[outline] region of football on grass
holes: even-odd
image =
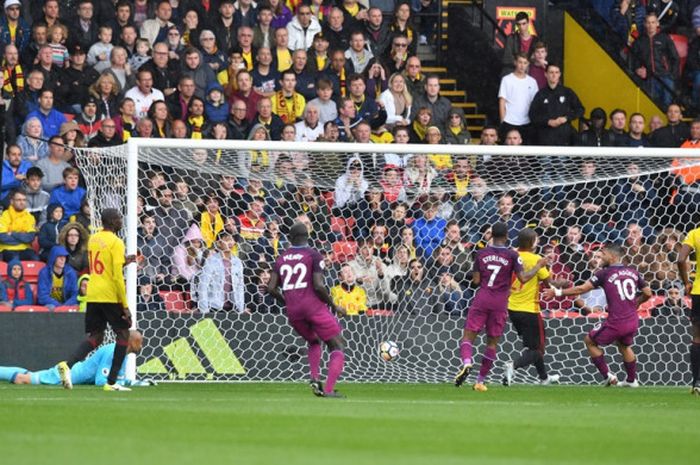
[[[381,358],[385,361],[391,361],[395,360],[398,356],[400,351],[398,346],[395,342],[391,341],[384,341],[379,346]]]

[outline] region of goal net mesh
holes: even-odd
[[[134,213],[127,212],[127,147],[77,150],[77,160],[86,180],[89,202],[96,228],[102,208],[117,208],[138,220],[138,274],[131,286],[137,286],[137,324],[146,337],[144,349],[137,359],[137,376],[166,380],[307,380],[306,345],[287,325],[283,308],[264,290],[276,256],[289,245],[286,236],[291,225],[300,220],[310,228],[312,245],[326,257],[325,281],[337,302],[351,315],[341,320],[347,345],[345,381],[438,382],[450,381],[459,364],[459,340],[474,289],[470,286],[473,253],[490,241],[490,225],[499,220],[507,222],[513,247],[520,228],[533,227],[539,235],[538,254],[550,256],[553,278],[571,283],[584,282],[599,267],[596,252],[606,241],[624,244],[625,260],[638,268],[654,290],[654,298],[639,309],[640,331],[635,342],[642,384],[679,384],[687,382],[688,300],[680,287],[675,262],[684,234],[694,226],[700,193],[693,185],[693,174],[700,171],[700,159],[661,157],[642,150],[638,156],[609,156],[604,149],[591,148],[585,155],[566,151],[542,156],[514,155],[507,147],[483,156],[475,146],[470,154],[451,154],[446,145],[437,153],[421,154],[397,144],[394,153],[353,152],[341,143],[333,150],[315,151],[307,145],[289,143],[282,151],[235,148],[229,140],[220,148],[201,148],[196,141],[184,141],[181,147],[138,147],[138,205]],[[595,291],[581,297],[540,301],[547,337],[545,358],[551,372],[561,374],[563,383],[594,383],[598,378],[581,342],[584,335],[607,315],[604,296]],[[504,362],[516,358],[523,346],[509,324],[490,381],[500,381]],[[400,357],[386,363],[377,349],[382,341],[395,341],[400,348]],[[232,259],[222,256],[222,230],[233,236]],[[606,349],[612,371],[623,371],[614,347]],[[516,382],[535,382],[534,370],[516,376]],[[223,273],[220,266],[236,268],[239,259],[243,273]]]

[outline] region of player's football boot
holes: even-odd
[[[121,391],[126,392],[131,391],[131,389],[127,387],[123,386],[119,384],[106,384],[102,387],[104,391]]]
[[[615,374],[609,373],[607,378],[604,382],[603,385],[607,387],[616,386],[618,385],[618,380]]]
[[[637,379],[633,380],[635,381],[630,382],[625,380],[618,383],[618,386],[623,387],[634,388],[638,388],[640,385]]]
[[[308,383],[311,388],[314,395],[319,397],[323,397],[324,393],[323,389],[323,385],[321,381],[317,380],[312,380]]]
[[[462,386],[467,378],[471,370],[473,365],[471,364],[465,364],[461,369],[456,376],[454,382],[455,386],[458,387]]]
[[[503,380],[503,385],[505,386],[509,386],[513,383],[514,371],[514,367],[513,363],[509,361],[505,363],[505,372]]]
[[[544,385],[558,384],[560,380],[560,375],[558,374],[549,374],[546,379],[542,380],[539,381],[539,384]]]
[[[487,386],[485,384],[481,383],[477,383],[473,385],[473,390],[479,392],[487,392],[488,390]]]
[[[71,375],[71,370],[66,361],[62,361],[57,365],[58,371],[62,386],[66,389],[72,389],[73,387]]]
[[[324,392],[322,397],[327,398],[337,398],[341,399],[346,397],[342,394],[336,391],[331,391],[333,392]]]
[[[692,387],[690,391],[691,395],[700,396],[700,385],[696,385]]]

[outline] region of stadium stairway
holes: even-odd
[[[478,143],[481,131],[486,123],[486,115],[480,112],[477,103],[470,99],[467,90],[459,88],[456,78],[450,74],[446,66],[438,66],[437,52],[446,58],[448,34],[447,9],[450,4],[470,4],[473,0],[442,0],[443,11],[440,19],[442,23],[442,43],[441,50],[437,51],[435,45],[419,45],[418,50],[418,56],[421,60],[423,73],[431,73],[436,74],[440,77],[441,95],[449,99],[454,107],[460,108],[464,111],[468,129],[472,133],[472,143]]]

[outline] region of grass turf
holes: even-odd
[[[700,399],[689,395],[686,389],[644,387],[636,390],[590,387],[491,386],[488,393],[476,393],[467,388],[457,389],[450,385],[342,384],[338,387],[349,397],[343,400],[314,398],[304,384],[169,384],[151,388],[136,388],[132,393],[108,393],[94,387],[76,387],[72,392],[53,387],[4,385],[0,387],[0,456],[5,464],[247,464],[322,464],[326,465],[395,464],[408,465],[481,463],[486,464],[697,464],[697,440],[700,429]]]

